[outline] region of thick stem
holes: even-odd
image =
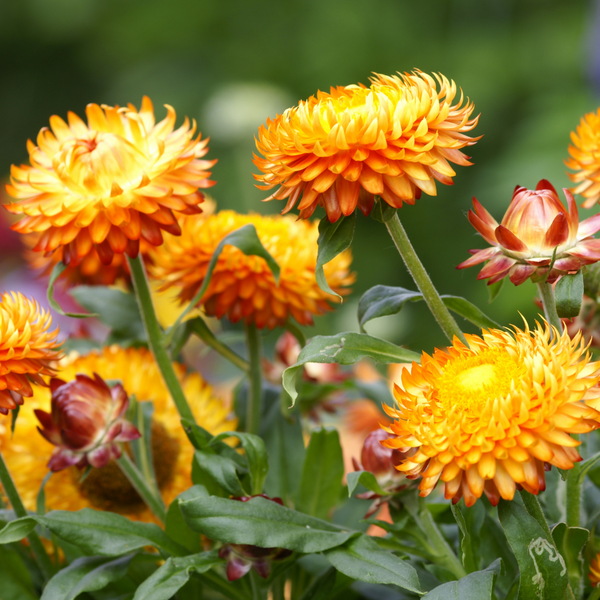
[[[25,508],[1,452],[0,453],[0,481],[16,517],[20,518],[28,516],[27,510]],[[32,531],[27,537],[32,552],[44,578],[47,582],[53,575],[55,570],[51,560],[41,540],[36,532]]]
[[[218,340],[210,330],[204,321],[200,319],[196,319],[193,324],[193,332],[204,341],[205,344],[210,347],[232,363],[234,365],[243,371],[248,372],[250,368],[249,363],[235,352],[230,347]]]
[[[137,298],[148,339],[149,344],[164,381],[181,417],[196,423],[194,417],[183,392],[164,344],[164,337],[157,319],[142,259],[139,255],[136,259],[128,257],[128,261]]]
[[[581,463],[576,463],[573,468],[569,472],[566,483],[566,513],[567,523],[569,527],[581,527],[581,513],[582,491],[583,478],[580,475]]]
[[[397,212],[385,223],[389,233],[393,240],[412,277],[423,296],[431,312],[450,341],[456,336],[466,345],[468,345],[464,335],[442,300],[414,249],[400,221]]]
[[[120,469],[154,515],[164,524],[166,519],[166,509],[161,497],[156,495],[153,489],[144,478],[142,474],[124,451],[121,456],[116,461]]]
[[[544,309],[545,317],[549,324],[556,328],[559,334],[563,332],[563,325],[561,320],[557,313],[555,300],[554,289],[552,285],[544,282],[541,282],[537,284]]]
[[[262,394],[261,375],[262,366],[261,363],[261,347],[259,333],[254,323],[246,324],[246,336],[250,368],[249,373],[249,388],[246,425],[246,432],[254,434],[258,434],[260,423]]]

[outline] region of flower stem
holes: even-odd
[[[28,515],[1,452],[0,453],[0,481],[12,508],[17,518],[27,517]],[[27,537],[32,552],[45,580],[48,581],[53,575],[55,570],[51,560],[41,540],[36,532],[32,531]]]
[[[249,372],[250,367],[248,362],[240,356],[228,346],[217,339],[202,319],[194,319],[192,329],[195,334],[204,341],[205,344],[217,352],[222,356],[228,360],[234,365],[243,371]]]
[[[250,595],[242,591],[239,586],[231,583],[221,577],[214,571],[210,570],[201,574],[197,573],[193,573],[194,576],[202,581],[210,588],[216,590],[231,600],[251,600]]]
[[[164,344],[164,337],[156,316],[142,258],[138,255],[135,259],[128,257],[128,261],[132,277],[135,292],[148,338],[148,342],[167,388],[181,417],[196,423],[194,417],[183,392]]]
[[[254,434],[258,434],[260,423],[262,394],[261,375],[261,347],[259,333],[254,323],[246,324],[246,336],[249,359],[249,388],[246,425],[246,432]]]
[[[127,453],[123,451],[120,458],[117,459],[116,462],[123,473],[154,515],[164,524],[166,519],[166,509],[161,497],[156,495],[137,467],[131,460]]]
[[[580,463],[574,465],[573,469],[570,469],[566,483],[566,516],[568,527],[581,527],[581,512],[582,490],[583,479],[580,475]]]
[[[557,329],[559,335],[563,330],[563,325],[561,320],[557,313],[555,300],[554,289],[552,285],[546,282],[541,282],[537,284],[544,309],[545,316],[548,323]]]
[[[396,212],[393,217],[385,222],[387,228],[406,266],[423,296],[431,312],[450,341],[456,336],[468,347],[468,344],[464,335],[442,300],[414,249],[402,225]]]

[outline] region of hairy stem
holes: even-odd
[[[563,329],[562,321],[558,315],[556,308],[554,289],[552,285],[544,282],[541,282],[537,284],[544,310],[545,317],[548,323],[557,329],[558,333],[562,333]]]
[[[246,325],[246,335],[250,369],[249,372],[249,388],[247,412],[246,427],[246,431],[253,434],[258,434],[260,423],[262,394],[261,375],[261,347],[259,333],[255,324],[251,323]]]
[[[203,340],[205,344],[214,350],[229,361],[234,365],[243,371],[249,372],[250,367],[248,362],[225,344],[217,339],[202,319],[196,319],[193,323],[192,330],[197,336]]]

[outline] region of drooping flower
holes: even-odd
[[[7,192],[20,201],[5,206],[11,213],[26,215],[12,227],[20,233],[36,233],[35,251],[50,253],[62,247],[62,260],[66,265],[77,266],[94,248],[103,264],[109,265],[116,253],[137,256],[141,239],[154,246],[162,244],[162,230],[178,236],[180,230],[174,213],[190,214],[199,213],[203,196],[198,190],[214,184],[208,178],[214,161],[200,160],[208,152],[207,141],[194,136],[196,126],[186,119],[183,125],[174,131],[175,111],[167,105],[168,116],[156,125],[152,102],[145,96],[138,112],[132,104],[122,108],[91,104],[86,107],[87,125],[74,113],[68,112],[68,126],[58,115],[50,118],[50,128],[41,129],[36,144],[27,142],[31,165],[13,166]]]
[[[331,223],[354,212],[358,206],[366,216],[370,213],[376,195],[395,208],[400,208],[404,202],[412,205],[422,192],[436,196],[436,181],[450,185],[455,172],[449,162],[465,166],[471,164],[460,150],[475,143],[480,138],[471,138],[464,134],[476,126],[479,117],[470,118],[474,108],[472,102],[463,103],[462,93],[459,101],[453,105],[457,90],[454,82],[436,74],[434,78],[419,71],[398,76],[373,75],[370,86],[356,85],[332,88],[330,93],[320,92],[286,111],[260,128],[256,146],[264,158],[255,156],[254,162],[262,173],[254,177],[264,185],[258,187],[266,190],[278,187],[268,199],[286,200],[284,215],[298,203],[301,218],[309,218],[318,205],[323,206]]]
[[[280,216],[241,215],[231,211],[222,211],[214,215],[185,217],[181,219],[182,236],[167,236],[162,247],[151,250],[150,276],[161,283],[161,291],[173,287],[180,289],[179,297],[182,302],[189,302],[201,288],[212,256],[218,245],[225,236],[247,224],[253,224],[263,245],[280,266],[280,276],[278,285],[264,258],[245,254],[234,246],[226,245],[217,261],[208,289],[200,302],[209,316],[228,317],[231,322],[253,322],[260,328],[283,325],[290,316],[303,325],[311,324],[313,315],[320,315],[330,309],[329,302],[335,302],[335,298],[318,287],[315,278],[318,230],[317,224]],[[354,282],[354,275],[348,272],[352,256],[349,250],[344,252],[325,265],[325,274],[331,288],[342,295],[349,293],[346,287]]]
[[[515,328],[514,333],[498,330],[485,331],[482,336],[466,335],[470,349],[456,339],[446,351],[436,350],[431,356],[423,352],[421,365],[413,363],[411,370],[404,369],[400,383],[395,386],[396,408],[384,407],[394,422],[385,430],[399,437],[383,442],[390,448],[417,450],[397,468],[409,478],[422,478],[419,487],[422,496],[427,496],[441,479],[445,484],[445,497],[456,503],[462,496],[470,507],[484,492],[494,506],[502,498],[511,500],[518,485],[534,495],[545,489],[545,464],[568,470],[581,458],[576,448],[581,443],[570,435],[588,432],[600,427],[600,362],[592,362],[579,334],[572,341],[566,331],[560,335],[546,324],[539,325],[533,330]]]
[[[224,544],[219,551],[219,557],[225,559],[227,563],[226,568],[226,574],[229,581],[234,581],[242,577],[252,569],[261,577],[265,579],[269,577],[272,569],[272,562],[285,559],[292,555],[292,551],[281,548],[262,548],[257,546],[245,544]],[[283,506],[281,498],[271,498],[263,494],[259,494],[259,496]],[[256,496],[244,496],[231,498],[234,500],[246,502]]]
[[[534,191],[520,187],[515,188],[511,203],[500,225],[477,200],[473,198],[474,211],[470,210],[468,214],[469,221],[488,243],[493,246],[482,250],[470,250],[473,256],[459,265],[458,270],[488,261],[479,274],[477,279],[488,279],[488,285],[496,282],[508,275],[513,284],[519,285],[530,278],[534,281],[546,280],[551,284],[562,275],[579,271],[583,266],[600,260],[600,240],[592,237],[600,228],[600,215],[595,215],[579,223],[577,206],[570,191],[564,188],[568,206],[568,211],[559,199],[555,189],[547,180],[541,180]]]
[[[46,385],[43,376],[53,376],[56,372],[54,364],[61,356],[60,344],[57,342],[58,330],[50,331],[52,320],[49,312],[41,308],[35,300],[26,298],[22,294],[11,292],[0,295],[0,413],[6,415],[9,411],[23,404],[23,396],[30,398],[33,394],[32,384]]]
[[[592,587],[597,587],[600,582],[600,554],[597,554],[594,558],[590,563],[588,577],[591,583]]]
[[[159,486],[166,505],[170,504],[176,496],[191,486],[191,466],[194,450],[181,426],[179,415],[164,384],[151,352],[147,349],[110,346],[83,356],[71,355],[61,361],[60,378],[72,380],[77,373],[98,374],[105,380],[120,381],[130,395],[135,395],[138,402],[152,401],[154,407],[152,434],[154,466]],[[82,482],[82,472],[75,467],[54,473],[45,487],[47,509],[76,511],[86,507],[119,512],[135,520],[154,521],[153,516],[117,466],[111,461],[106,467],[92,470]],[[47,464],[55,448],[37,433],[38,422],[33,410],[38,409],[48,412],[51,408],[51,391],[47,388],[34,388],[34,394],[21,409],[15,433],[11,435],[10,416],[0,423],[0,447],[25,505],[30,510],[35,510],[36,500],[40,485],[47,473]],[[216,397],[210,386],[196,373],[187,374],[183,365],[174,364],[175,370],[198,423],[213,434],[234,430],[238,423],[223,401]]]
[[[75,465],[82,468],[88,465],[98,468],[106,466],[110,460],[121,457],[121,447],[119,442],[127,442],[139,438],[141,434],[135,426],[124,418],[129,404],[129,398],[123,386],[117,383],[112,388],[96,373],[93,378],[82,374],[77,374],[74,380],[67,382],[55,377],[49,381],[52,394],[50,413],[38,409],[34,412],[41,425],[38,429],[42,436],[56,448],[48,464],[50,470],[56,472]]]
[[[571,144],[568,149],[570,156],[565,162],[567,167],[574,170],[574,173],[567,173],[569,178],[577,185],[571,189],[573,193],[582,195],[585,199],[583,206],[590,209],[600,198],[600,107],[596,113],[588,113],[583,116],[575,132],[571,132]]]

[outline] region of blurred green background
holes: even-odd
[[[186,115],[197,120],[203,134],[211,137],[209,157],[220,159],[213,176],[219,184],[210,191],[221,208],[272,213],[282,210],[282,202],[260,203],[266,194],[254,188],[252,154],[258,124],[321,89],[358,82],[367,83],[371,71],[388,74],[418,68],[427,72],[438,71],[455,80],[482,115],[474,134],[484,136],[470,151],[475,166],[459,168],[453,187],[438,186],[438,197],[423,196],[414,207],[406,206],[399,213],[415,246],[441,293],[464,295],[502,324],[520,323],[519,310],[530,320],[538,313],[533,301],[536,286],[528,282],[518,288],[507,283],[496,301],[489,306],[485,283],[476,282],[477,268],[456,272],[455,266],[468,257],[468,248],[485,247],[465,218],[474,195],[500,220],[516,184],[534,188],[539,179],[548,178],[558,188],[568,185],[564,164],[570,135],[584,113],[597,110],[598,100],[593,88],[595,6],[589,0],[343,0],[301,0],[294,2],[231,0],[0,0],[0,175],[6,180],[11,163],[27,161],[26,139],[34,139],[53,113],[65,117],[68,109],[83,115],[87,102],[139,105],[143,94],[150,95],[161,118],[164,102],[174,106],[180,119]],[[360,216],[353,250],[358,278],[353,293],[331,318],[318,319],[315,331],[357,330],[356,305],[362,292],[378,283],[415,288],[381,224]],[[388,317],[367,325],[369,332],[415,348],[429,349],[445,341],[423,304],[412,304],[398,317]],[[5,250],[3,260],[5,272],[10,261]]]

